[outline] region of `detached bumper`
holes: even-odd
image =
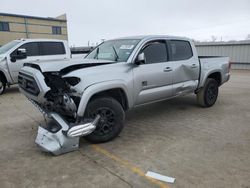
[[[97,115],[93,122],[86,123],[74,125],[69,125],[59,114],[55,113],[50,113],[48,114],[44,111],[37,105],[33,102],[35,106],[39,109],[39,111],[48,117],[49,121],[46,121],[46,128],[40,125],[38,129],[37,137],[35,142],[41,147],[42,151],[49,152],[55,155],[58,155],[77,150],[79,147],[79,141],[80,137],[85,136],[92,133],[95,129],[98,122],[100,118],[100,115]]]
[[[65,136],[62,132],[62,130],[60,130],[56,133],[53,133],[47,130],[40,126],[39,126],[37,135],[36,140],[35,142],[41,147],[42,151],[48,152],[54,154],[54,155],[58,155],[76,150],[79,148],[79,138],[81,137],[70,138]]]

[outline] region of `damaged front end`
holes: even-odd
[[[35,142],[41,147],[43,151],[53,153],[51,154],[58,155],[63,154],[69,152],[77,150],[79,147],[79,141],[80,137],[87,135],[91,133],[95,130],[97,124],[100,118],[100,115],[97,115],[95,119],[91,122],[88,122],[75,125],[71,125],[60,116],[59,114],[55,113],[47,113],[42,110],[34,101],[30,101],[44,114],[45,120],[45,124],[40,124]]]
[[[98,114],[94,119],[85,119],[77,117],[77,112],[82,93],[76,90],[74,86],[75,86],[81,82],[80,78],[74,77],[65,77],[58,72],[49,72],[43,73],[40,71],[32,71],[36,74],[26,74],[29,72],[23,71],[19,75],[19,88],[38,109],[45,117],[44,123],[39,125],[38,131],[36,139],[36,143],[41,147],[43,151],[49,152],[55,155],[58,155],[78,149],[79,145],[79,138],[82,136],[86,136],[94,131],[100,117]]]
[[[69,77],[63,78],[59,73],[55,72],[46,72],[48,73],[44,73],[45,81],[46,84],[50,89],[45,95],[44,97],[47,101],[41,106],[48,111],[56,112],[57,113],[65,117],[68,121],[73,122],[75,121],[78,107],[80,101],[81,93],[80,93],[74,89],[74,86],[78,84],[81,81],[80,78],[74,77]]]

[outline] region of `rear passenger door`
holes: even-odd
[[[144,53],[145,57],[145,64],[135,65],[133,69],[134,79],[134,97],[135,105],[138,105],[147,103],[168,98],[172,96],[172,69],[168,60],[167,50],[166,45],[166,41],[163,40],[159,41],[151,41],[146,43],[142,48],[139,53]]]
[[[66,58],[66,50],[64,44],[61,42],[39,42],[40,53],[40,57],[39,59],[40,61],[47,60],[53,60],[62,59]]]
[[[198,57],[194,56],[191,45],[189,41],[179,40],[168,40],[167,42],[169,57],[169,61],[171,64],[172,69],[173,67],[173,95],[181,95],[181,94],[193,92],[196,88],[198,84],[199,74],[199,62]]]

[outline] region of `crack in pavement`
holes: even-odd
[[[111,171],[111,170],[100,164],[98,162],[87,155],[83,153],[79,150],[78,150],[81,155],[88,158],[90,160],[94,163],[108,172],[112,175],[116,177],[128,185],[129,187],[133,188],[133,186],[131,184],[121,177],[114,172]]]

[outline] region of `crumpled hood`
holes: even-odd
[[[71,59],[58,60],[42,61],[38,62],[26,63],[25,66],[29,66],[31,67],[38,68],[38,66],[40,71],[41,69],[41,72],[57,72],[62,71],[66,73],[72,71],[79,69],[88,67],[101,65],[104,64],[109,64],[114,62],[112,61],[105,60],[89,59],[77,58],[73,58]]]

